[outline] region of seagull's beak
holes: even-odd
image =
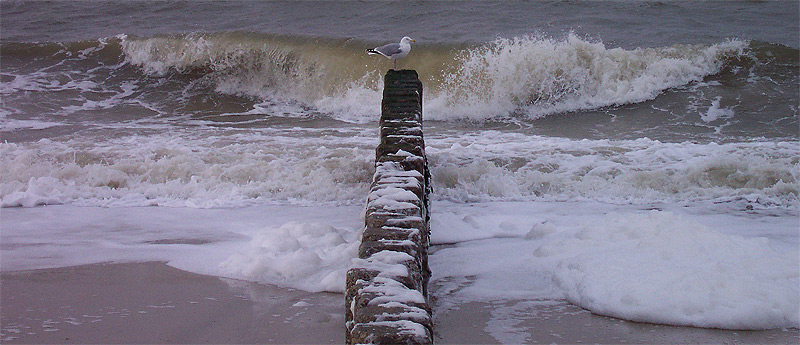
[[[411,39],[411,42],[416,42],[416,40],[415,39]]]

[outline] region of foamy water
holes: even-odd
[[[434,283],[447,287],[455,280],[462,294],[440,296],[457,300],[511,298],[566,299],[595,312],[639,321],[723,328],[772,328],[797,326],[797,201],[798,187],[796,143],[667,144],[645,139],[629,141],[559,139],[489,131],[479,135],[431,135],[426,140],[435,191],[432,242],[459,246],[438,251],[432,256]],[[78,142],[56,143],[46,139],[32,144],[2,144],[4,161],[3,205],[31,207],[50,204],[83,205],[35,209],[37,222],[29,222],[23,208],[4,212],[4,269],[27,269],[109,261],[162,260],[186,270],[316,291],[343,291],[344,273],[356,256],[363,203],[372,173],[374,131],[361,129],[314,136],[303,130],[209,137],[130,137],[80,149]],[[654,204],[668,206],[674,213],[640,210]],[[476,253],[499,254],[473,261]],[[499,207],[499,215],[479,209]],[[257,207],[264,203],[296,206]],[[180,207],[151,210],[142,206]],[[322,219],[311,223],[308,212]],[[651,298],[656,289],[664,298]],[[607,288],[621,284],[629,289]]]
[[[726,59],[743,54],[747,42],[735,41],[709,46],[676,45],[671,47],[625,50],[620,48],[608,49],[603,43],[588,41],[571,34],[563,41],[536,36],[497,40],[478,46],[444,54],[424,56],[435,61],[424,61],[419,71],[427,78],[425,117],[434,120],[448,120],[462,118],[477,120],[502,117],[519,110],[532,118],[558,113],[640,102],[652,99],[666,89],[684,85],[720,71]],[[364,103],[379,104],[381,95],[378,91],[380,76],[371,67],[364,70],[344,69],[340,65],[374,65],[374,61],[355,54],[344,43],[310,40],[296,44],[273,38],[263,42],[263,37],[197,36],[135,40],[123,35],[121,43],[127,62],[140,66],[149,74],[163,75],[170,71],[182,72],[199,68],[208,68],[213,72],[208,76],[218,92],[266,97],[292,97],[311,104],[339,119],[360,122],[374,120],[375,108],[362,109]],[[262,65],[263,60],[275,60],[278,64]],[[242,79],[242,69],[247,69],[248,78]],[[444,70],[438,63],[447,66]]]
[[[545,300],[565,298],[571,302],[597,313],[637,321],[703,327],[745,329],[796,327],[800,318],[798,299],[798,243],[796,219],[728,211],[712,204],[694,204],[692,209],[669,205],[663,210],[649,210],[628,205],[619,206],[587,202],[517,203],[477,204],[470,208],[448,203],[441,204],[434,220],[432,242],[441,244],[431,257],[434,289],[445,307],[471,300]]]
[[[2,143],[2,205],[31,207],[50,204],[74,204],[86,206],[137,206],[230,207],[262,202],[294,203],[304,205],[323,202],[362,204],[371,179],[376,133],[370,127],[338,130],[296,129],[210,133],[177,132],[170,135],[133,135],[89,145],[82,139],[57,142],[47,139],[32,143]],[[450,132],[428,135],[427,150],[437,198],[462,202],[525,200],[591,200],[615,203],[628,203],[713,201],[722,202],[740,201],[756,208],[797,209],[800,181],[796,142],[759,142],[718,144],[664,143],[647,139],[630,140],[576,140],[491,131],[450,137]]]
[[[334,131],[320,133],[289,130],[255,134],[244,132],[212,137],[212,133],[199,134],[188,131],[173,134],[124,136],[98,144],[87,144],[82,138],[61,143],[46,139],[34,143],[16,144],[2,144],[3,170],[2,200],[4,207],[15,206],[33,207],[38,205],[72,203],[85,206],[139,206],[226,207],[243,205],[256,201],[288,202],[294,200],[299,203],[322,202],[354,203],[362,199],[371,181],[372,157],[376,141],[374,130]]]

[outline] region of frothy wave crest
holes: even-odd
[[[325,202],[354,205],[363,203],[372,176],[375,143],[369,139],[371,132],[316,137],[294,133],[246,133],[224,136],[199,136],[187,132],[161,136],[128,136],[86,148],[84,139],[59,142],[45,139],[34,143],[0,143],[0,197],[3,207],[69,203],[83,205],[118,206],[143,206],[150,205],[204,207],[236,206],[254,201],[305,204]],[[796,154],[797,142],[762,142],[721,144],[663,143],[649,139],[625,140],[575,140],[486,131],[471,137],[428,136],[426,149],[432,173],[436,198],[459,202],[531,200],[594,200],[616,203],[638,203],[699,201],[742,202],[741,207],[796,209],[800,201],[800,178]]]
[[[675,45],[667,47],[634,49],[608,48],[604,44],[570,35],[561,40],[536,36],[502,38],[477,46],[465,47],[454,45],[417,46],[413,53],[401,62],[401,66],[418,70],[426,87],[426,115],[428,119],[442,120],[459,119],[481,120],[503,118],[520,114],[529,118],[536,118],[552,114],[640,102],[654,98],[666,89],[682,86],[719,72],[730,59],[744,54],[749,42],[733,40],[713,45]],[[370,43],[347,40],[267,36],[247,33],[222,33],[143,38],[121,37],[121,46],[127,62],[141,67],[144,72],[153,75],[198,73],[198,78],[213,85],[216,92],[265,98],[291,99],[307,104],[342,120],[361,122],[374,119],[380,99],[381,70],[388,67],[388,60],[365,56],[362,49]]]
[[[534,37],[507,39],[501,38],[479,47],[459,52],[454,71],[447,74],[438,96],[429,104],[443,108],[440,113],[466,112],[466,116],[476,119],[500,117],[513,112],[520,112],[532,119],[556,113],[595,109],[608,106],[642,102],[654,98],[666,89],[681,86],[719,72],[729,57],[742,54],[747,44],[742,41],[732,41],[710,46],[692,45],[678,45],[660,48],[640,48],[632,50],[608,48],[601,42],[592,42],[570,35],[563,41]]]

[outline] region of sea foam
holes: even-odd
[[[800,277],[797,260],[798,252],[780,253],[771,248],[766,238],[748,238],[720,233],[698,223],[670,214],[653,211],[647,214],[609,217],[594,225],[584,225],[569,237],[545,244],[545,251],[556,253],[569,253],[567,258],[560,261],[555,272],[556,283],[563,289],[569,301],[596,313],[634,321],[713,328],[744,329],[760,329],[800,327]]]
[[[608,106],[636,103],[652,99],[665,90],[701,80],[706,76],[719,72],[728,57],[741,55],[748,43],[741,41],[731,41],[709,46],[678,45],[658,48],[639,48],[632,50],[606,47],[602,42],[593,42],[570,34],[566,39],[560,40],[538,37],[499,38],[492,42],[459,53],[454,71],[446,74],[440,91],[432,97],[427,114],[436,119],[445,119],[453,114],[473,119],[505,117],[519,111],[533,119],[556,113],[595,109]]]
[[[720,107],[721,97],[717,97],[712,103],[712,104],[708,109],[706,113],[701,115],[701,120],[707,123],[715,121],[722,118],[722,119],[734,117],[735,111],[729,108],[724,108]]]
[[[424,111],[426,119],[443,120],[463,119],[478,120],[509,118],[513,113],[536,118],[558,113],[635,103],[652,99],[669,88],[681,87],[719,72],[731,58],[744,56],[749,42],[733,40],[711,45],[675,45],[666,47],[627,49],[607,47],[604,43],[569,34],[563,39],[534,36],[502,38],[476,46],[435,46],[418,48],[403,61],[418,70],[426,86]],[[126,63],[138,66],[147,74],[161,76],[202,72],[202,85],[211,84],[216,92],[301,102],[337,119],[354,122],[374,121],[379,112],[382,60],[369,59],[357,42],[328,41],[310,38],[292,38],[236,33],[223,33],[144,38],[120,37]]]
[[[263,136],[244,133],[225,137],[218,137],[183,131],[165,135],[145,136],[133,135],[86,145],[84,140],[55,141],[47,139],[32,143],[0,143],[1,174],[0,195],[3,207],[9,207],[67,203],[88,206],[148,206],[213,207],[240,206],[255,200],[306,203],[311,202],[358,203],[366,194],[371,177],[373,144],[369,137],[356,142],[353,138],[322,137]]]
[[[800,327],[800,282],[796,218],[773,219],[768,215],[743,215],[719,214],[719,206],[696,204],[692,210],[670,205],[670,211],[648,210],[590,202],[478,203],[469,207],[439,202],[432,224],[432,242],[449,244],[438,248],[429,258],[433,275],[431,282],[442,305],[458,304],[465,301],[532,300],[566,300],[596,313],[636,321],[688,326],[731,329],[766,329]]]
[[[350,229],[342,229],[321,223],[309,223],[289,222],[277,228],[267,228],[257,233],[250,242],[249,248],[240,253],[235,254],[220,264],[226,275],[250,280],[259,281],[316,292],[323,291],[344,292],[346,271],[357,255],[361,232]]]
[[[0,197],[3,207],[30,207],[46,204],[74,204],[88,206],[136,206],[223,207],[247,205],[255,201],[306,204],[327,202],[352,205],[364,203],[373,170],[375,135],[370,130],[342,129],[319,134],[317,130],[293,128],[221,133],[211,133],[182,130],[150,135],[132,134],[90,143],[83,139],[45,140],[28,143],[0,143]],[[800,180],[796,142],[753,142],[720,144],[666,143],[648,139],[626,140],[576,140],[491,131],[455,136],[433,133],[426,136],[427,152],[435,190],[434,199],[463,202],[529,200],[593,200],[616,203],[683,202],[700,201],[734,202],[742,208],[795,210],[800,201]]]
[[[745,199],[756,207],[797,207],[800,193],[800,178],[796,156],[797,143],[791,142],[760,142],[720,144],[666,143],[648,139],[626,140],[576,140],[487,131],[483,133],[454,138],[433,136],[426,137],[427,149],[437,197],[462,202],[499,200],[598,200],[617,203],[676,202],[715,200],[723,202]]]

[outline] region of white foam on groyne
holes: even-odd
[[[427,301],[427,284],[430,274],[427,259],[427,251],[430,237],[428,207],[429,175],[422,132],[422,85],[415,70],[391,71],[386,74],[381,119],[381,142],[376,151],[375,173],[367,200],[364,232],[359,250],[359,258],[347,273],[346,302],[347,344],[432,344],[432,330],[431,311]]]

